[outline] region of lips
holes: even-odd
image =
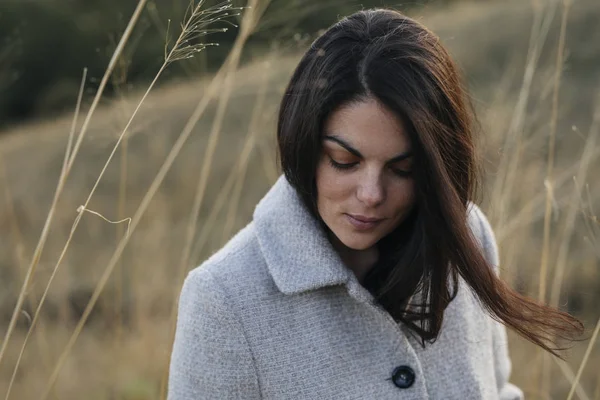
[[[367,217],[360,215],[347,214],[351,217],[359,221],[364,222],[378,222],[384,219],[382,218]]]
[[[385,218],[380,218],[368,217],[361,215],[348,214],[344,214],[349,222],[355,229],[363,231],[370,230],[378,226]]]

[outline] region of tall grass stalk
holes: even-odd
[[[14,264],[16,267],[12,279],[24,279],[23,273],[26,265],[26,261],[24,255],[24,244],[23,237],[18,225],[10,188],[10,183],[7,176],[2,157],[0,157],[0,186],[4,188],[5,208],[9,217],[9,224],[13,240],[15,241],[14,248],[16,263]],[[50,353],[48,343],[46,339],[44,326],[40,325],[38,334],[36,339],[40,361],[42,365],[49,366]],[[33,291],[27,292],[27,300],[31,309],[34,309],[37,302]],[[10,392],[15,376],[14,372],[7,390]],[[31,316],[23,311],[31,325]],[[21,359],[22,353],[19,356]]]
[[[78,208],[78,214],[72,227],[68,238],[50,277],[31,324],[27,337],[35,326],[41,309],[52,282],[63,259],[82,216],[85,211],[89,211],[88,205],[101,179],[134,118],[165,68],[173,61],[172,56],[182,57],[181,48],[186,49],[188,56],[192,56],[199,48],[188,43],[187,35],[194,34],[194,38],[205,34],[207,25],[220,20],[227,16],[232,16],[227,12],[233,9],[228,1],[215,7],[203,10],[199,7],[205,2],[201,1],[192,11],[190,18],[183,27],[182,33],[168,55],[156,76],[135,109],[126,126],[121,133],[111,153],[84,204]],[[140,0],[136,9],[114,53],[103,79],[105,85],[114,67],[127,39],[130,35],[134,25],[142,11],[146,0]],[[66,177],[73,163],[91,116],[92,109],[90,109],[77,141],[71,153],[69,161],[62,173],[56,193],[61,192]],[[49,213],[52,214],[56,205],[57,195]],[[26,339],[22,346],[22,352],[28,343]],[[203,19],[207,15],[212,18],[207,21]],[[22,306],[17,304],[15,312]],[[203,44],[199,47],[203,49],[207,46]],[[17,361],[15,371],[20,365]],[[9,335],[12,323],[6,336]],[[3,351],[6,344],[6,339],[3,345]],[[51,220],[50,214],[47,222]],[[48,224],[44,228],[45,233]],[[29,272],[33,272],[31,267]]]
[[[238,158],[221,188],[207,217],[204,221],[199,237],[193,250],[191,242],[188,242],[189,248],[189,257],[186,263],[181,263],[173,295],[175,299],[171,313],[169,343],[170,347],[175,335],[179,290],[191,263],[197,259],[198,254],[202,252],[208,240],[209,236],[213,233],[218,214],[227,202],[227,199],[232,197],[232,192],[234,185],[238,182],[241,175],[247,168],[250,153],[253,147],[254,139],[253,130],[249,129],[245,139],[241,156]],[[161,399],[165,399],[168,376],[168,369],[170,361],[170,352],[166,355],[163,367],[163,372],[161,382]],[[260,93],[254,107],[257,108],[260,101]],[[198,215],[194,215],[190,220],[197,219]],[[259,87],[259,92],[263,91]],[[199,210],[195,206],[194,210]],[[254,126],[251,122],[250,127]]]
[[[506,190],[512,187],[520,159],[521,147],[521,137],[523,133],[526,111],[530,96],[534,78],[543,46],[546,40],[557,7],[551,3],[543,14],[538,7],[534,7],[533,20],[529,41],[529,46],[525,71],[517,100],[503,146],[504,151],[499,162],[498,175],[493,185],[492,198],[501,200],[496,202],[497,210],[494,216],[498,226],[504,225],[505,215],[509,212],[503,208],[511,202],[505,201],[511,190]],[[511,151],[516,148],[515,153]]]
[[[600,259],[600,247],[597,242],[600,238],[600,220],[593,207],[593,197],[589,190],[589,184],[586,184],[587,206],[589,214],[584,220],[589,233],[589,238],[588,238],[591,242],[592,247],[595,251],[596,256]]]
[[[191,133],[194,126],[203,114],[211,99],[216,93],[218,79],[211,81],[206,94],[200,102],[178,138],[156,176],[132,219],[130,233],[134,232],[140,220],[171,166]],[[99,297],[124,249],[131,235],[126,235],[119,243],[100,279],[74,331],[60,356],[56,366],[51,375],[42,398],[46,399],[55,382],[64,363]],[[189,33],[184,30],[186,40],[178,40],[170,54],[175,54],[175,59],[167,58],[167,64],[184,56],[180,48],[176,48],[177,44],[182,44],[187,50],[187,56],[191,56],[197,51],[193,49],[187,49],[190,38]],[[247,38],[251,32],[250,28],[256,23],[252,20],[253,12],[245,12],[238,37]],[[217,73],[217,77],[222,77],[231,62],[231,54],[241,53],[240,40],[236,40],[232,50],[222,69]],[[207,20],[211,23],[220,19],[214,18]],[[222,3],[218,11],[223,12]],[[192,29],[197,29],[197,25],[192,25]],[[67,243],[73,238],[71,233]],[[198,16],[193,13],[190,19]],[[144,97],[136,109],[137,112]],[[116,150],[116,145],[109,159]],[[102,171],[106,170],[106,163]],[[121,139],[126,129],[120,137]]]
[[[571,369],[567,363],[560,359],[556,357],[552,357],[552,359],[556,364],[567,379],[570,385],[574,385],[575,389],[575,393],[576,393],[580,400],[592,400],[583,389],[580,383],[575,381],[575,373]]]
[[[260,0],[250,0],[239,34],[225,66],[223,77],[223,90],[220,95],[215,118],[213,122],[204,154],[202,167],[186,232],[186,238],[179,265],[178,284],[182,281],[189,266],[192,247],[199,215],[205,196],[206,189],[211,170],[213,158],[222,130],[222,126],[240,59],[242,51],[249,36],[255,29],[270,0],[265,0],[261,4]],[[161,383],[161,397],[166,396],[166,373],[164,373]],[[174,329],[171,327],[171,340],[174,335]],[[164,368],[168,370],[168,362]],[[171,358],[167,357],[167,361]]]
[[[576,389],[576,387],[581,377],[583,371],[586,365],[590,355],[598,337],[600,330],[600,318],[597,323],[592,336],[588,345],[584,356],[579,368],[576,376],[569,393],[567,400],[571,400]]]
[[[117,267],[114,286],[116,296],[114,304],[114,314],[116,319],[115,334],[115,346],[119,346],[122,339],[124,322],[123,310],[130,305],[131,290],[131,269],[124,268],[122,257]],[[127,182],[128,174],[127,168],[128,164],[128,158],[129,138],[132,133],[131,131],[123,137],[121,144],[119,166],[119,184],[117,202],[117,217],[120,221],[126,219]],[[131,113],[128,105],[123,88],[127,82],[128,67],[131,63],[131,55],[126,56],[130,58],[125,60],[126,54],[120,60],[118,71],[112,75],[113,83],[119,104],[118,110],[125,120]],[[123,225],[119,224],[116,237],[117,243],[126,233]],[[151,3],[148,6],[149,9],[155,3]],[[116,118],[120,122],[122,118]]]
[[[595,251],[594,253],[597,257],[594,261],[591,266],[595,268],[598,259],[600,259],[600,220],[593,207],[593,198],[589,190],[589,184],[586,184],[587,206],[581,207],[588,210],[589,214],[584,213],[586,218],[584,220],[589,234],[588,238]],[[600,400],[600,370],[599,370],[594,393],[594,400]],[[590,346],[593,346],[598,337],[598,326],[596,326],[596,331],[591,339],[586,352],[586,356],[592,353]],[[583,362],[580,368],[582,372],[584,363]],[[587,358],[584,357],[584,360],[587,364]],[[578,191],[583,192],[583,189]],[[600,319],[597,323],[600,324]]]
[[[205,63],[198,63],[197,59],[207,54],[202,52],[195,57],[184,60],[179,64],[185,74],[190,78],[198,75],[202,75],[206,72]],[[163,37],[169,37],[170,21],[169,19],[166,25],[161,19],[155,3],[153,2],[148,4],[147,11],[150,18],[150,21]],[[174,13],[179,15],[179,7],[174,7]],[[195,65],[191,65],[193,61]]]
[[[201,255],[204,251],[209,239],[214,234],[214,227],[220,212],[227,203],[227,200],[231,197],[231,193],[237,177],[239,175],[241,168],[244,168],[244,160],[240,159],[234,164],[215,199],[214,204],[204,222],[191,251],[190,262],[196,263]],[[184,268],[180,273],[178,282],[182,282],[186,272]],[[176,291],[175,296],[179,293],[180,287],[176,287]]]
[[[542,218],[543,214],[539,214],[538,211],[545,200],[546,193],[539,193],[534,196],[513,215],[505,224],[497,229],[496,233],[499,242],[513,235],[520,229]],[[576,162],[568,168],[564,169],[555,179],[554,186],[554,194],[556,199],[559,200],[557,190],[570,181],[579,168],[579,162]],[[592,150],[590,157],[590,163],[595,161],[600,155],[600,149],[597,148]]]
[[[525,71],[518,98],[505,140],[503,147],[505,150],[498,166],[498,175],[492,198],[500,200],[497,202],[499,210],[498,220],[500,225],[503,225],[509,212],[504,208],[511,203],[508,199],[517,183],[518,173],[524,148],[523,138],[526,112],[530,99],[534,78],[538,68],[540,56],[548,35],[552,21],[555,15],[556,7],[550,4],[544,14],[537,11],[534,15],[534,22],[531,33],[530,44]]]
[[[550,224],[553,200],[553,173],[555,158],[555,147],[558,118],[559,94],[563,68],[567,24],[571,1],[569,0],[562,0],[563,7],[555,69],[554,85],[550,126],[549,142],[546,177],[547,186],[544,219],[542,250],[540,264],[538,300],[545,303],[546,297],[546,290],[548,270],[548,264],[550,249],[550,236],[551,228]],[[548,393],[550,385],[550,370],[551,364],[547,362],[549,355],[543,352],[540,348],[538,351],[542,354],[541,361],[541,372],[540,389],[542,393]]]
[[[223,183],[212,208],[204,222],[199,239],[199,243],[191,254],[192,254],[191,260],[196,260],[196,254],[201,252],[211,232],[218,215],[230,194],[241,163],[239,160],[233,167],[225,182]],[[165,358],[163,362],[163,373],[161,379],[161,384],[160,389],[161,399],[165,400],[170,360],[170,351],[165,354]],[[176,300],[172,306],[170,318],[169,347],[172,344],[175,333],[178,303]],[[185,277],[187,269],[183,268],[179,270],[177,282],[181,282]],[[176,291],[172,294],[176,299],[179,295],[180,285],[176,285]]]
[[[121,262],[118,267],[119,270],[117,274],[116,285],[117,298],[115,303],[116,313],[118,319],[117,324],[116,341],[119,343],[123,332],[123,325],[124,323],[122,314],[125,307],[128,307],[130,294],[131,271],[125,268],[121,259]],[[118,199],[118,218],[121,220],[126,218],[127,182],[128,174],[127,168],[128,160],[128,136],[126,135],[123,140],[121,149],[119,186]],[[118,232],[118,238],[122,237],[125,233],[121,224]]]
[[[260,140],[257,144],[258,151],[260,152],[260,156],[262,161],[263,171],[269,183],[274,184],[279,176],[279,172],[277,166],[277,160],[273,150],[269,146],[270,141],[264,140]]]
[[[212,164],[214,154],[219,141],[223,121],[231,93],[234,80],[241,56],[241,52],[247,40],[255,25],[254,19],[261,16],[256,15],[258,0],[251,0],[248,10],[245,14],[249,21],[252,21],[252,26],[246,25],[241,30],[237,38],[230,56],[226,62],[222,80],[222,91],[219,97],[216,114],[209,136],[207,146],[204,153],[201,171],[195,194],[192,210],[187,229],[185,245],[181,256],[180,265],[186,268],[189,262],[189,257],[196,228],[198,216],[204,200],[207,183],[210,175]]]
[[[83,97],[84,90],[87,77],[87,68],[84,68],[78,94],[74,113],[68,138],[59,181],[66,179],[66,175],[69,161],[73,153],[72,146]],[[14,381],[25,349],[25,345],[23,345],[18,356],[7,390],[5,397],[6,400],[9,398]],[[30,326],[24,340],[25,344],[28,340],[33,331],[33,327],[37,320],[39,313],[36,311],[33,318],[30,323]],[[47,344],[43,344],[41,351],[42,362],[46,361],[49,365],[48,357]],[[44,340],[43,327],[39,326],[37,338],[39,344]],[[35,304],[34,294],[30,291],[29,295],[32,308]],[[41,299],[37,309],[41,307],[42,300]],[[55,202],[59,199],[55,193]],[[6,190],[8,190],[9,186],[7,181]],[[53,207],[57,204],[54,202]]]
[[[561,290],[567,263],[570,246],[570,238],[574,232],[575,222],[578,210],[579,200],[583,195],[582,188],[576,186],[574,191],[573,189],[570,202],[570,206],[567,212],[564,228],[559,243],[559,247],[553,281],[550,294],[550,305],[557,307],[559,302]],[[596,147],[597,139],[600,129],[600,95],[599,100],[593,120],[580,161],[580,167],[575,182],[584,183],[587,179],[588,167],[590,166],[592,155]]]
[[[14,256],[16,261],[14,270],[14,274],[11,278],[20,280],[25,278],[23,273],[26,266],[26,262],[24,254],[25,250],[25,244],[18,222],[10,188],[10,184],[2,157],[0,155],[0,187],[4,187],[5,209],[8,216],[10,229],[13,242]],[[37,343],[41,360],[44,365],[47,365],[49,361],[49,347],[45,336],[43,327],[41,327],[40,332],[37,338]],[[27,295],[27,300],[31,309],[34,309],[37,302],[35,298],[35,293],[31,290]],[[27,314],[30,324],[32,318]]]
[[[147,0],[139,0],[138,4],[110,61],[93,100],[76,142],[69,155],[69,160],[65,167],[61,172],[59,180],[50,209],[48,214],[39,240],[35,250],[24,281],[12,316],[0,350],[0,363],[2,362],[7,346],[15,326],[17,317],[23,305],[25,294],[28,290],[30,286],[38,264],[47,238],[57,204],[72,166],[90,122],[92,116],[98,105],[109,78],[123,49],[133,30],[137,22]],[[40,305],[44,303],[41,300]]]
[[[75,134],[78,119],[83,99],[83,95],[87,78],[87,68],[84,67],[81,80],[75,109],[69,134],[67,144],[64,160],[63,161],[62,170],[67,170],[69,162],[70,161],[74,151],[73,146],[73,141]]]
[[[262,70],[262,74],[258,88],[256,101],[253,108],[251,119],[243,148],[240,155],[243,164],[247,165],[252,151],[255,145],[256,139],[264,113],[268,75],[270,71],[271,60],[263,61],[264,68]],[[246,177],[247,168],[240,169],[234,189],[230,201],[223,228],[223,232],[222,241],[224,242],[232,235],[236,219],[239,206],[239,202]]]
[[[564,0],[558,48],[556,62],[556,69],[554,81],[554,86],[551,117],[550,124],[550,133],[548,139],[549,146],[548,151],[546,178],[547,185],[544,220],[542,255],[540,265],[540,270],[538,300],[542,302],[546,299],[546,281],[548,266],[550,235],[550,221],[552,209],[553,191],[553,172],[555,156],[555,142],[558,119],[559,92],[561,81],[563,66],[567,19],[570,6],[570,0]]]

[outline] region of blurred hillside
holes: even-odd
[[[92,79],[87,91],[92,94],[129,19],[138,2],[134,0],[2,0],[0,6],[0,127],[33,118],[53,116],[56,112],[68,110],[76,100],[78,86],[83,68],[87,67]],[[273,0],[269,6],[259,30],[255,33],[246,47],[245,62],[254,54],[260,53],[274,41],[289,42],[294,35],[312,34],[334,22],[339,15],[344,15],[362,7],[385,6],[396,4],[387,0],[336,0],[324,2],[297,0]],[[112,80],[107,91],[112,96],[129,85],[149,82],[162,62],[167,28],[171,20],[170,37],[180,34],[178,21],[182,21],[190,0],[152,0],[148,5],[135,32],[129,48],[122,61],[127,69]],[[178,64],[165,75],[162,82],[179,77],[199,76],[219,67],[228,53],[237,33],[236,27],[220,24],[230,28],[229,32],[211,36],[207,41],[216,41],[220,44],[195,58]],[[443,4],[449,0],[405,1],[403,8],[423,7],[426,3]],[[206,6],[217,4],[221,0],[206,0]],[[246,1],[236,0],[236,5],[244,5]]]
[[[549,187],[552,195],[547,299],[558,292],[559,305],[583,319],[590,331],[600,316],[600,226],[593,217],[600,211],[600,136],[600,7],[597,0],[573,1],[567,18],[565,52],[556,112],[553,103],[562,9],[556,2],[512,2],[460,2],[408,8],[407,12],[439,34],[464,71],[481,124],[480,148],[486,172],[481,202],[494,227],[500,247],[502,277],[522,292],[537,297],[543,248],[544,207]],[[58,379],[55,399],[157,399],[160,393],[182,274],[204,260],[250,220],[254,206],[277,177],[274,136],[279,99],[300,55],[326,20],[336,20],[336,14],[290,2],[307,26],[301,27],[291,13],[265,15],[264,25],[244,53],[246,62],[233,75],[233,90],[221,120],[217,112],[224,85],[210,102],[153,198]],[[63,161],[73,114],[67,112],[13,126],[0,132],[0,329],[4,333],[50,206]],[[5,392],[29,322],[71,231],[79,206],[84,203],[106,160],[161,61],[164,38],[147,9],[145,17],[147,45],[133,40],[124,60],[131,60],[148,49],[153,56],[119,66],[112,91],[95,113],[55,212],[50,234],[15,334],[0,368],[0,394]],[[225,54],[213,47],[189,63],[172,65],[162,83],[145,101],[87,208],[114,222],[133,216],[168,154],[215,77],[201,72],[217,67]],[[127,221],[116,225],[86,211],[52,283],[39,323],[25,352],[11,399],[38,398],[120,239],[127,233]],[[107,0],[83,2],[45,1],[31,7],[32,16],[43,3],[52,13],[62,9],[63,30],[35,32],[38,38],[66,46],[64,51],[49,45],[32,71],[61,65],[39,92],[30,92],[36,104],[59,79],[69,80],[64,105],[72,111],[83,65],[89,65],[92,77],[100,77],[110,55],[110,45],[83,45],[80,53],[69,45],[73,30],[83,37],[88,27],[96,38],[121,32],[134,5],[132,1]],[[536,349],[512,334],[513,381],[524,389],[528,399],[565,398],[589,342],[577,343],[567,354],[566,367],[546,360],[549,376],[547,393],[539,393]],[[595,347],[583,372],[578,398],[600,400],[600,348]],[[213,161],[197,221],[190,220],[204,161],[212,155]],[[155,2],[162,24],[173,15],[183,15],[183,0]],[[548,143],[557,119],[553,176],[547,177]],[[103,10],[124,7],[121,20],[96,18]],[[88,96],[76,125],[80,128],[96,82],[87,81]],[[191,222],[195,222],[189,261],[182,262]],[[221,135],[213,153],[207,153],[212,127]],[[92,16],[77,23],[66,10]],[[23,47],[23,57],[34,57],[38,47]],[[531,30],[539,21],[543,31],[530,40]],[[213,35],[209,40],[221,42],[228,35]],[[79,55],[79,61],[66,62],[65,56]],[[27,97],[27,89],[21,88],[18,95]]]

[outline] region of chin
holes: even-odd
[[[342,243],[347,247],[353,250],[365,250],[370,248],[378,242],[372,238],[367,238],[353,237],[353,235],[350,235],[346,237],[338,237]]]

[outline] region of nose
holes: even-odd
[[[385,188],[380,174],[373,172],[369,172],[362,177],[357,190],[357,199],[368,207],[375,207],[381,204],[385,199]]]

